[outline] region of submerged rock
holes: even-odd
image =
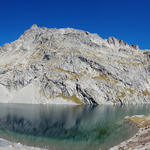
[[[96,34],[92,34],[88,32],[69,28],[63,29],[58,29],[40,28],[35,25],[33,25],[29,30],[25,31],[23,35],[17,40],[9,44],[6,44],[0,48],[0,102],[21,103],[52,103],[83,104],[124,103],[146,103],[150,101],[150,78],[149,51],[147,50],[141,51],[137,46],[129,45],[121,40],[118,40],[112,37],[107,40],[100,37]]]

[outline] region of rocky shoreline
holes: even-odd
[[[139,115],[137,116],[127,117],[126,116],[125,121],[129,121],[135,124],[139,128],[138,132],[134,136],[127,140],[114,147],[110,148],[110,150],[136,150],[134,149],[139,150],[150,150],[150,116]]]
[[[34,147],[26,146],[19,143],[14,143],[1,138],[0,139],[0,150],[47,150],[43,148],[38,148]]]

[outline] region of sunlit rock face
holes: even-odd
[[[129,45],[121,40],[118,40],[113,37],[107,39],[103,39],[96,34],[92,34],[88,32],[69,28],[63,29],[58,29],[40,28],[35,25],[33,25],[29,30],[25,31],[23,35],[17,40],[9,44],[6,44],[0,48],[0,102],[19,103],[53,103],[60,104],[64,103],[71,104],[92,104],[115,103],[141,103],[150,102],[150,67],[149,63],[150,59],[150,54],[149,50],[145,50],[141,51],[137,46]]]

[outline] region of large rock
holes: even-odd
[[[0,102],[21,103],[52,103],[83,104],[83,103],[90,104],[115,103],[143,103],[150,102],[150,66],[149,64],[150,54],[149,50],[142,51],[137,46],[129,45],[121,40],[118,40],[113,37],[107,39],[103,39],[96,34],[92,34],[88,32],[68,28],[64,29],[56,29],[40,28],[35,25],[33,25],[30,29],[26,31],[19,39],[9,44],[6,44],[0,48]]]

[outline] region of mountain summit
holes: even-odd
[[[71,104],[88,104],[119,103],[141,103],[150,102],[150,51],[146,50],[141,51],[137,45],[129,45],[125,42],[112,37],[107,39],[103,39],[96,34],[92,34],[88,32],[69,28],[57,29],[53,28],[51,29],[43,27],[41,28],[34,24],[29,30],[25,31],[23,35],[17,40],[9,44],[6,44],[0,48],[0,102],[9,103],[51,103],[60,104],[64,103]]]

